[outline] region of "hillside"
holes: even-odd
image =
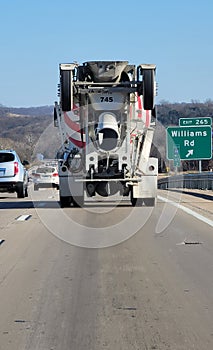
[[[165,126],[165,127],[173,125],[178,125],[179,123],[179,118],[187,118],[208,117],[212,117],[213,119],[213,101],[209,100],[204,103],[195,102],[189,103],[174,103],[172,104],[167,102],[163,102],[159,105],[157,107],[157,112],[158,120],[161,124]]]
[[[58,133],[58,129],[53,127],[53,106],[47,106],[23,108],[11,108],[0,105],[0,148],[15,148],[20,155],[22,159],[27,159],[31,161],[35,159],[38,153],[42,153],[46,158],[50,158],[54,157],[60,145],[60,138]],[[157,123],[152,150],[152,156],[158,156],[161,170],[163,170],[168,163],[166,159],[166,127],[170,125],[178,125],[179,118],[206,117],[213,117],[213,101],[207,101],[204,103],[195,102],[189,103],[170,103],[163,101],[157,107]],[[185,170],[192,170],[199,167],[197,161],[183,162],[183,166]],[[208,169],[208,166],[213,167],[213,161],[202,161],[204,169]]]
[[[22,159],[27,159],[31,162],[33,160],[35,147],[44,131],[52,124],[53,118],[53,107],[51,106],[36,107],[22,108],[12,108],[0,106],[0,149],[9,148],[16,149]]]

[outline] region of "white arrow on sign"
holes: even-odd
[[[191,155],[193,155],[193,148],[191,151],[190,149],[186,155],[186,159],[187,158]]]

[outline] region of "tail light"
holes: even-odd
[[[18,162],[14,162],[14,175],[17,175],[18,173],[18,169],[19,171],[18,166]]]
[[[52,176],[56,177],[57,175],[58,177],[58,173],[53,173]]]

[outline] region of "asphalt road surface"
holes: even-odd
[[[213,350],[213,231],[209,221],[205,222],[171,204],[181,200],[170,197],[171,203],[159,199],[156,208],[134,208],[122,202],[117,208],[109,203],[89,204],[84,208],[70,208],[60,209],[58,205],[58,191],[49,189],[36,192],[31,191],[32,196],[21,200],[14,195],[0,195],[0,350],[182,350]],[[212,211],[212,201],[207,199],[208,211]],[[161,192],[160,198],[165,194]]]

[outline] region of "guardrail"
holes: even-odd
[[[213,173],[209,171],[209,173],[185,174],[170,176],[164,178],[158,179],[158,188],[161,189],[183,188],[191,189],[212,190],[213,190]]]

